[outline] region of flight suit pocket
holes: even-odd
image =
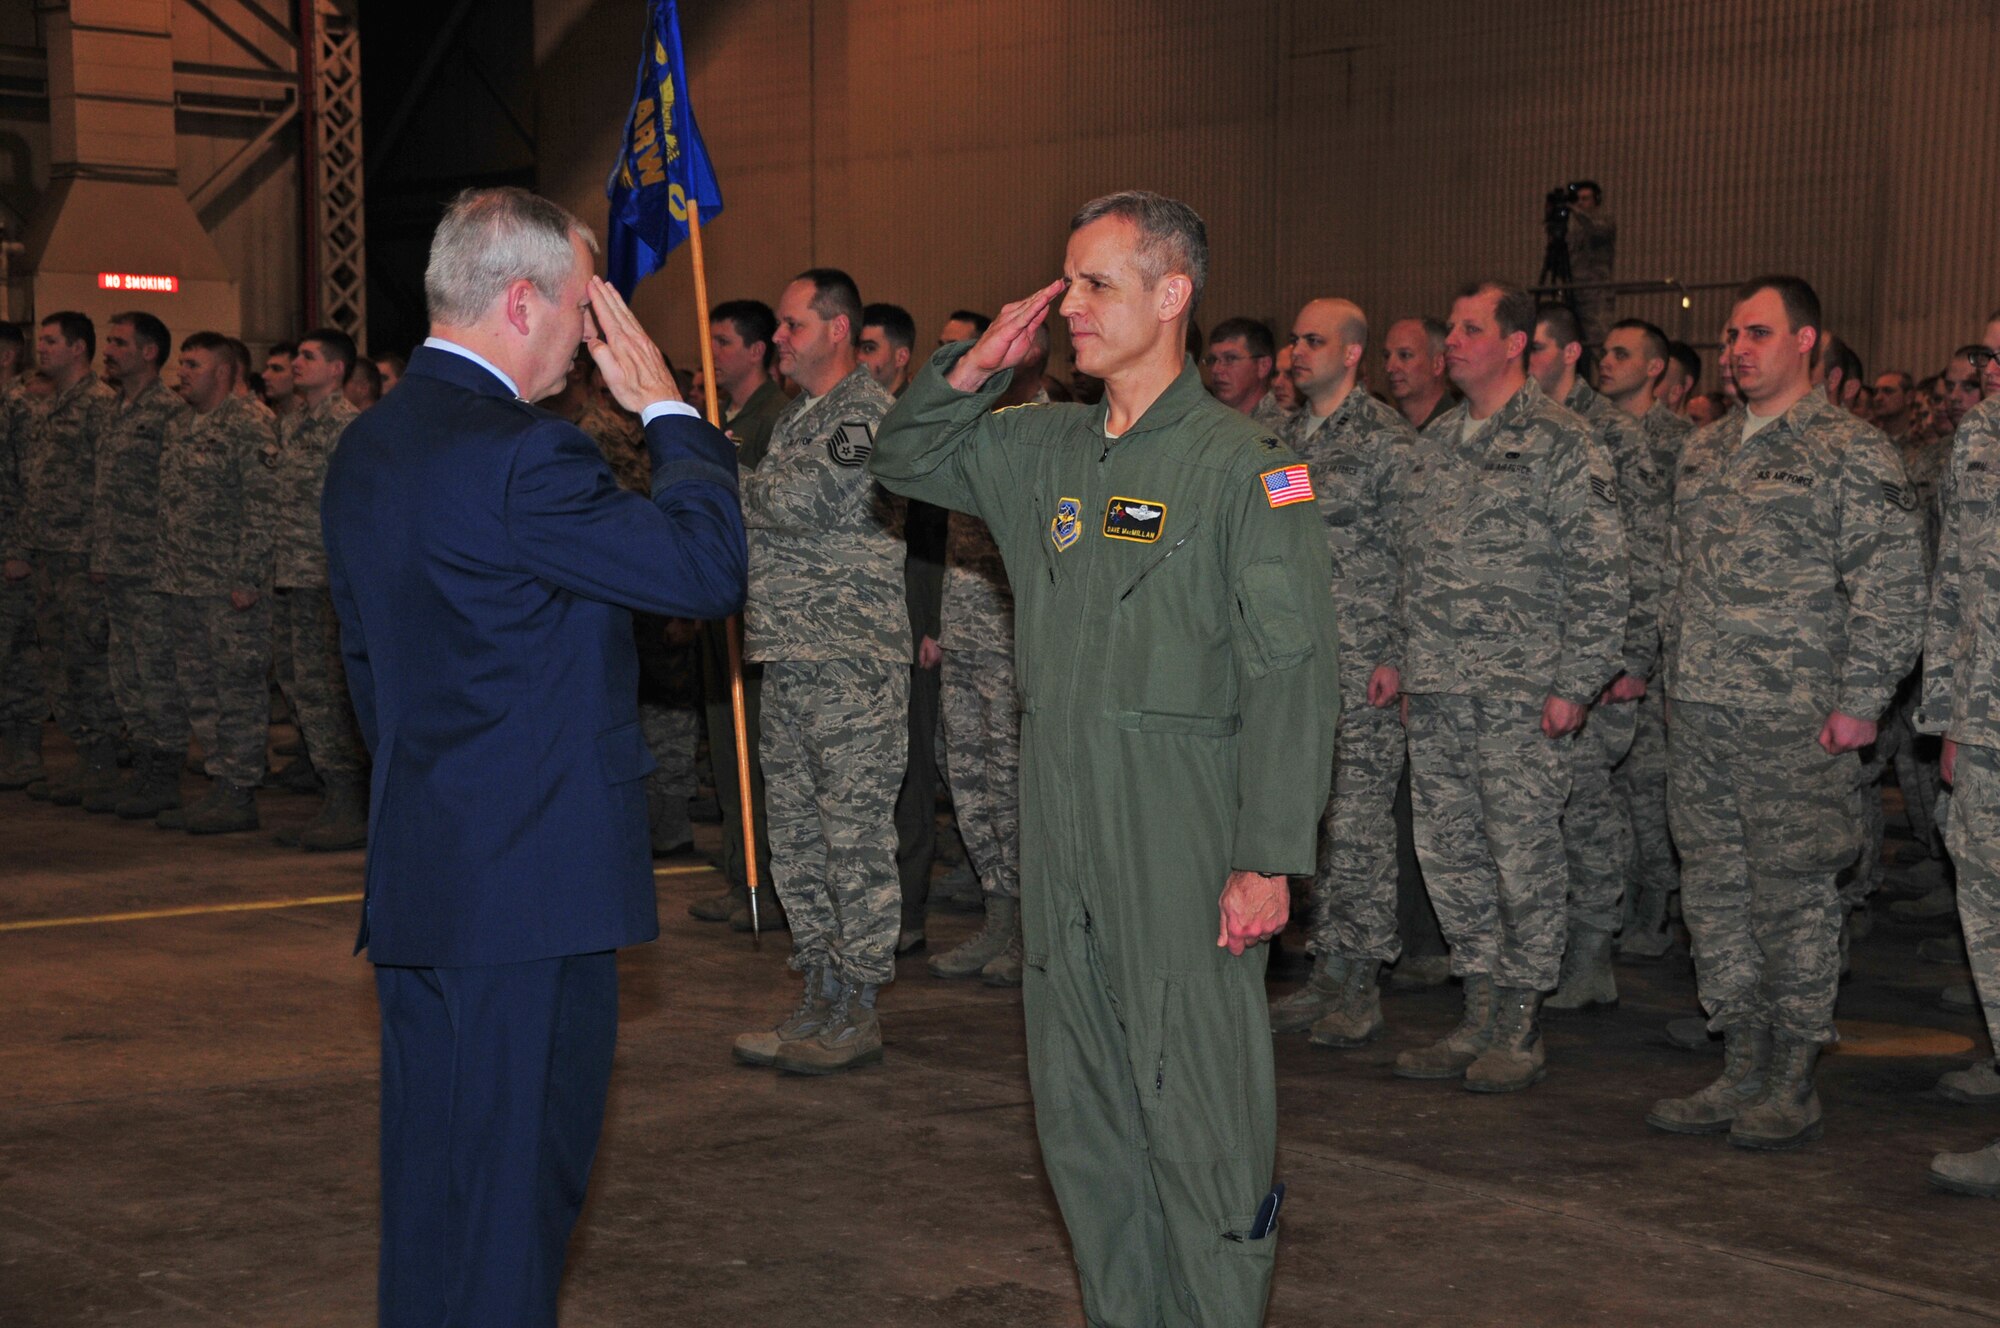
[[[1237,593],[1239,611],[1252,647],[1247,664],[1253,678],[1296,666],[1311,654],[1314,644],[1312,632],[1301,610],[1295,579],[1281,560],[1269,560],[1248,565],[1240,574]]]
[[[1112,719],[1117,727],[1131,732],[1217,737],[1231,737],[1240,730],[1241,720],[1239,715],[1211,716],[1135,710],[1114,712]]]
[[[1023,961],[1023,1002],[1028,1032],[1027,1061],[1035,1114],[1042,1120],[1072,1110],[1077,1074],[1074,1036],[1060,1017],[1052,1017],[1047,1008],[1051,998],[1050,960],[1046,952],[1025,951]]]
[[[658,767],[644,740],[640,725],[635,721],[597,734],[596,743],[601,767],[607,784],[617,784],[644,778]]]

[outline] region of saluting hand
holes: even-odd
[[[604,375],[606,386],[622,407],[635,414],[660,401],[682,401],[681,394],[660,350],[647,335],[615,288],[601,278],[592,276],[587,290],[591,317],[586,318],[584,344]]]
[[[1290,891],[1287,877],[1235,870],[1230,875],[1219,902],[1221,925],[1216,945],[1228,949],[1232,955],[1242,955],[1245,950],[1282,932],[1289,919]]]
[[[1006,305],[975,344],[962,356],[947,376],[947,382],[962,392],[976,391],[998,372],[1016,367],[1026,360],[1033,346],[1033,334],[1045,321],[1068,285],[1067,279],[1060,278],[1025,299]]]

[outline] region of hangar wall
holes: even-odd
[[[1541,263],[1540,197],[1554,183],[1595,176],[1621,226],[1619,276],[1730,282],[1773,267],[1801,272],[1820,286],[1830,322],[1875,367],[1930,371],[2000,303],[2000,112],[2000,6],[1982,0],[1737,0],[1678,6],[1628,0],[1406,0],[1394,6],[1271,0],[682,0],[694,99],[728,207],[708,232],[712,298],[774,297],[791,274],[814,263],[847,266],[868,298],[908,305],[925,337],[957,305],[997,309],[1055,272],[1069,213],[1084,198],[1140,185],[1186,198],[1208,219],[1216,262],[1203,322],[1245,312],[1281,322],[1312,294],[1351,294],[1378,316],[1442,309],[1457,281],[1488,272],[1530,281]],[[630,95],[644,0],[535,0],[542,188],[601,225],[603,183]],[[639,292],[639,310],[683,363],[695,351],[687,259],[679,254]],[[1710,341],[1727,308],[1719,294],[1628,298],[1620,307]]]
[[[52,177],[51,82],[48,36],[54,25],[75,23],[118,42],[155,30],[171,32],[171,85],[131,96],[134,113],[171,103],[173,167],[180,192],[197,201],[194,217],[221,256],[238,295],[229,328],[258,350],[302,331],[297,123],[289,120],[266,138],[266,131],[296,102],[298,81],[292,43],[294,0],[41,0],[0,3],[0,228],[19,241],[43,207],[59,199],[61,181]],[[89,210],[80,225],[92,233],[130,226],[136,236],[158,230],[158,218],[145,208]],[[198,329],[175,321],[174,296],[105,298],[156,309],[176,336]],[[15,318],[30,312],[31,282],[17,278],[8,289]],[[95,88],[104,107],[115,107],[121,97],[115,70]],[[115,123],[98,121],[101,139],[121,133]],[[98,179],[125,184],[116,171],[97,171]],[[218,317],[202,301],[196,321]]]

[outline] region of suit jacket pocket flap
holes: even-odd
[[[643,778],[655,770],[657,764],[645,742],[640,725],[635,722],[601,732],[596,739],[600,763],[607,783],[614,784]]]

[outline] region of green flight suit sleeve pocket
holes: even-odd
[[[1252,678],[1291,668],[1310,657],[1314,644],[1311,628],[1298,601],[1298,586],[1284,563],[1274,559],[1253,563],[1243,568],[1237,584],[1237,606],[1249,638],[1248,665]]]

